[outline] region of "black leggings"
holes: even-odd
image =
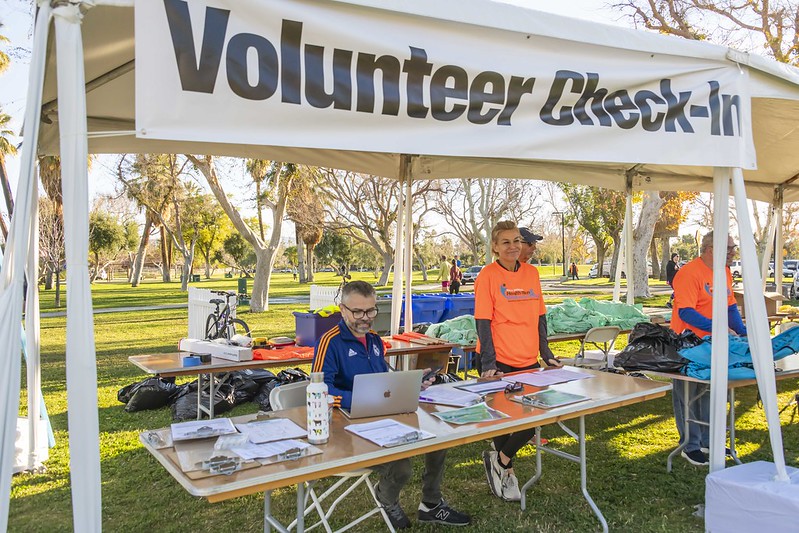
[[[521,431],[499,436],[494,438],[494,446],[497,452],[501,452],[506,456],[511,459],[511,463],[517,452],[535,436],[535,428],[525,430]],[[540,367],[538,362],[532,365],[525,367],[513,367],[497,361],[496,364],[498,371],[505,373],[535,369]]]

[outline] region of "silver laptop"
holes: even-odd
[[[352,400],[350,410],[340,409],[349,418],[360,418],[393,415],[403,413],[415,412],[418,406],[423,373],[423,369],[408,371],[386,372],[356,375],[353,382]]]

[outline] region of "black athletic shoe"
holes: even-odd
[[[687,453],[684,449],[681,453],[682,457],[686,459],[689,463],[695,466],[707,466],[709,463],[707,456],[700,450],[693,450]]]
[[[448,506],[445,500],[442,499],[437,506],[431,508],[420,502],[418,513],[418,518],[419,522],[428,523],[435,523],[453,526],[464,526],[469,525],[471,520],[470,516],[460,512]]]
[[[387,515],[393,527],[398,530],[410,528],[411,526],[411,521],[398,502],[393,504],[381,504]]]

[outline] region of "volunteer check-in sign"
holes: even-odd
[[[333,2],[286,0],[217,0],[213,1],[137,0],[135,7],[136,39],[136,134],[144,138],[447,156],[754,167],[755,159],[750,126],[750,103],[746,88],[747,71],[727,62],[592,46],[568,40],[568,26],[558,39]]]

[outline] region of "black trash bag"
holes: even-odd
[[[269,381],[276,380],[277,378],[274,373],[266,369],[252,368],[254,369],[245,369],[239,372],[241,374],[247,378],[254,381],[260,387],[265,383]]]
[[[280,385],[280,381],[277,379],[270,381],[263,384],[253,399],[254,402],[257,403],[261,411],[268,411],[272,410],[270,403],[269,397],[272,390]]]
[[[677,345],[676,347],[678,351],[691,348],[692,348],[706,341],[697,335],[691,330],[685,330],[683,333],[677,336]]]
[[[643,322],[635,325],[629,337],[629,344],[614,358],[614,366],[621,367],[626,371],[649,371],[678,372],[689,362],[678,354],[679,337],[673,331],[660,325]]]
[[[133,412],[152,409],[157,409],[166,406],[177,391],[174,378],[168,378],[152,377],[144,380],[127,386],[119,390],[117,396],[119,401],[126,404],[125,409],[126,412]]]
[[[276,379],[266,382],[262,385],[253,399],[259,406],[260,410],[264,411],[268,411],[272,410],[269,399],[272,389],[281,385],[291,383],[308,380],[311,379],[305,372],[298,368],[286,369],[277,374]]]
[[[235,405],[250,401],[255,396],[259,389],[259,384],[245,375],[243,371],[236,371],[225,374],[220,377],[220,381],[231,385],[233,388],[234,401]]]
[[[197,415],[197,394],[198,394],[196,382],[192,382],[186,386],[183,392],[171,406],[173,419],[175,422],[185,420],[196,419]],[[234,407],[234,398],[233,387],[226,383],[221,383],[216,386],[214,397],[214,412],[215,416],[228,411]],[[208,405],[209,391],[206,389],[201,392],[203,405]],[[203,418],[208,415],[202,413]]]
[[[282,384],[292,383],[300,381],[309,380],[310,378],[308,374],[299,368],[294,368],[292,369],[285,369],[279,372],[276,376],[281,385]]]

